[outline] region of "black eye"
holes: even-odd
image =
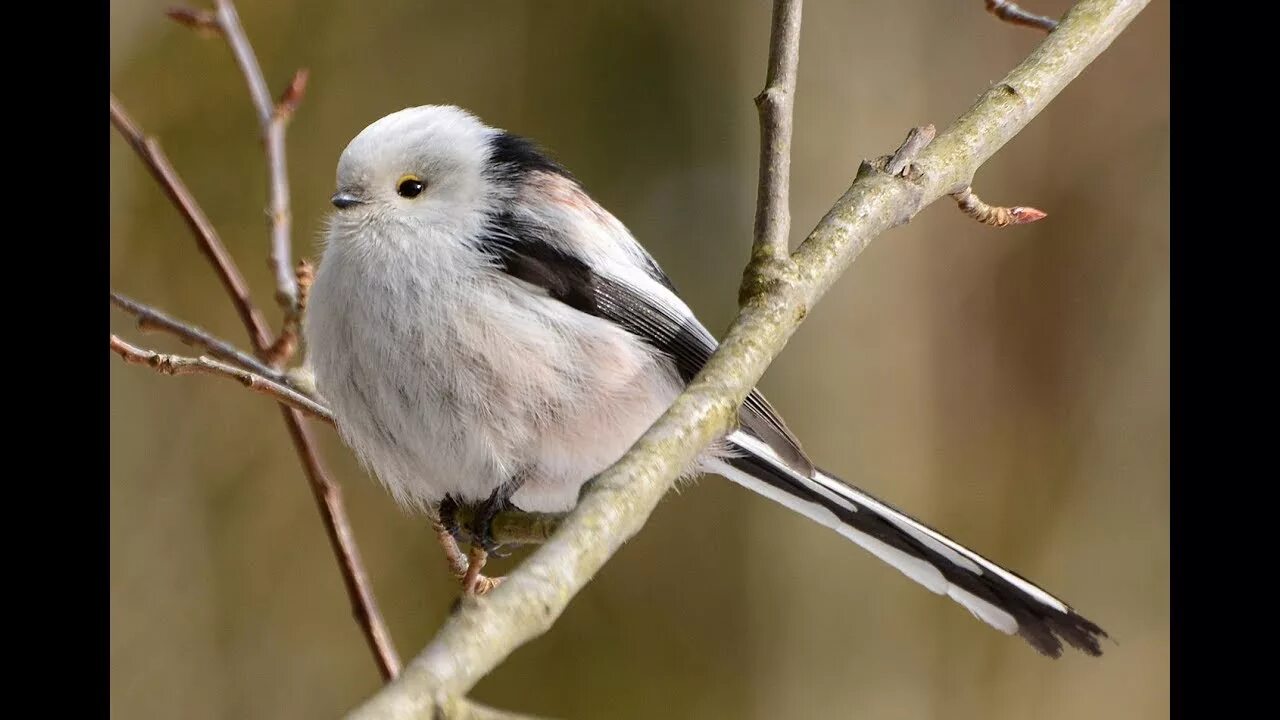
[[[397,193],[401,196],[407,198],[414,198],[421,194],[425,188],[425,183],[416,176],[412,175],[405,175],[399,181],[397,187]]]

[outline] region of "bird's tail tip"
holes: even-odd
[[[1056,659],[1063,654],[1064,643],[1094,657],[1102,654],[1101,640],[1111,637],[1101,628],[1040,587],[968,549],[892,507],[819,469],[808,475],[789,466],[764,443],[740,431],[728,437],[734,453],[715,464],[713,471],[832,529],[876,555],[934,593],[949,596],[982,621],[1007,634],[1017,634],[1043,655]]]

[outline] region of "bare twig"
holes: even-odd
[[[160,353],[135,347],[114,335],[110,335],[110,348],[128,363],[146,365],[163,374],[172,375],[205,374],[224,377],[236,380],[254,392],[273,398],[283,405],[299,410],[324,421],[333,423],[332,415],[324,406],[278,382],[245,369],[235,367],[207,357],[194,358]]]
[[[303,68],[296,71],[294,76],[285,90],[275,108],[275,117],[285,122],[290,121],[304,95],[309,77],[309,71]]]
[[[250,96],[258,117],[269,174],[269,217],[271,232],[269,263],[277,280],[276,301],[286,311],[281,334],[271,346],[262,348],[263,357],[274,364],[285,362],[295,350],[302,311],[295,272],[290,266],[291,248],[291,217],[285,143],[285,130],[304,94],[308,76],[306,69],[297,71],[277,104],[273,102],[261,68],[231,0],[215,0],[217,21],[246,80]],[[399,670],[399,659],[370,589],[346,516],[339,487],[329,479],[321,464],[312,440],[296,413],[285,412],[285,421],[305,469],[341,569],[356,619],[363,627],[384,679],[394,678]],[[310,267],[304,264],[297,269],[298,274],[309,277]]]
[[[391,680],[399,674],[401,666],[399,657],[379,609],[368,579],[347,517],[340,487],[331,481],[321,462],[313,441],[298,412],[292,409],[283,409],[286,425],[301,461],[342,575],[354,617],[362,629],[384,680]]]
[[[738,407],[817,300],[876,236],[909,220],[927,205],[968,185],[975,171],[1024,127],[1115,38],[1146,5],[1149,0],[1082,0],[1067,14],[1057,31],[923,150],[914,162],[919,172],[915,180],[889,175],[864,161],[853,183],[793,255],[794,268],[781,274],[777,283],[749,295],[720,347],[671,407],[618,462],[595,479],[553,536],[483,599],[464,599],[433,640],[394,681],[347,717],[357,720],[387,720],[422,716],[440,703],[438,698],[462,695],[517,647],[547,630],[574,596],[626,540],[639,530],[677,476],[710,443],[732,428]]]
[[[114,126],[130,144],[183,217],[196,239],[200,249],[213,266],[247,330],[255,347],[265,347],[269,342],[270,333],[252,301],[248,286],[209,220],[169,162],[156,139],[145,136],[141,128],[134,123],[113,93],[110,98],[111,119]]]
[[[292,357],[296,351],[301,338],[302,324],[309,290],[314,277],[313,269],[308,261],[304,259],[299,261],[295,269],[295,274],[297,291],[296,304],[293,309],[286,312],[280,333],[265,354],[266,360],[274,366],[280,366]]]
[[[258,117],[268,166],[270,184],[268,209],[271,232],[271,249],[269,261],[277,283],[276,300],[288,315],[297,315],[296,281],[291,264],[291,218],[285,144],[285,128],[302,96],[307,78],[307,70],[298,70],[278,105],[274,102],[257,59],[231,0],[215,0],[217,22],[247,82],[250,95]]]
[[[347,590],[353,615],[362,629],[384,679],[394,678],[400,670],[400,661],[370,588],[346,514],[339,488],[331,481],[320,462],[314,443],[304,425],[299,411],[291,408],[281,408],[286,426],[301,461]],[[250,335],[255,351],[259,357],[270,357],[272,342],[234,262],[221,243],[201,209],[168,164],[155,141],[147,138],[129,118],[113,95],[111,99],[112,121],[151,169],[153,175],[186,219],[202,250],[220,276]]]
[[[789,255],[790,214],[789,209],[789,189],[794,99],[798,69],[802,7],[802,0],[774,0],[765,88],[755,99],[759,116],[760,132],[759,178],[752,258],[746,276],[767,270],[755,266],[767,264],[785,264]],[[750,280],[744,279],[744,290]]]
[[[259,361],[254,357],[202,329],[176,319],[153,307],[144,304],[111,290],[110,299],[115,306],[136,317],[139,329],[146,331],[158,330],[174,335],[188,345],[207,352],[212,356],[239,366],[280,384],[291,385],[286,374]]]
[[[298,304],[299,314],[305,314],[306,307],[311,287],[314,281],[314,268],[308,259],[302,258],[298,263],[295,269],[295,275],[298,288]]]
[[[1051,18],[1031,13],[1023,9],[1015,3],[1007,0],[985,0],[986,10],[1001,20],[1013,24],[1041,30],[1047,33],[1051,32],[1058,27],[1058,21]]]
[[[1003,227],[1015,224],[1029,224],[1045,218],[1048,214],[1031,206],[1003,207],[989,205],[981,200],[972,190],[969,185],[960,191],[951,194],[957,201],[960,210],[978,222],[995,227]]]
[[[210,11],[179,7],[175,7],[166,10],[166,15],[180,24],[207,35],[222,35],[216,15]]]

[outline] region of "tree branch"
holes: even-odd
[[[313,440],[303,423],[301,412],[291,407],[281,407],[283,419],[305,473],[343,579],[354,617],[361,628],[384,680],[394,678],[400,670],[400,661],[369,584],[346,514],[340,489],[331,481],[320,460]],[[221,278],[249,334],[256,353],[261,358],[272,358],[278,349],[272,342],[234,261],[226,251],[205,215],[160,151],[158,141],[147,138],[112,94],[110,103],[112,123],[130,143],[187,221],[201,249]],[[189,25],[199,26],[210,21],[207,13],[180,11],[175,18]],[[291,320],[286,316],[286,329]]]
[[[357,720],[385,720],[423,716],[442,697],[461,696],[520,645],[547,631],[574,596],[626,540],[639,530],[674,479],[710,443],[732,427],[738,407],[809,310],[874,237],[909,220],[928,204],[969,184],[975,171],[1025,126],[1114,39],[1145,6],[1149,0],[1082,0],[1069,12],[1052,35],[920,153],[912,179],[888,175],[864,161],[852,185],[793,255],[794,266],[781,274],[776,284],[745,295],[740,313],[712,358],[656,424],[616,463],[591,483],[551,540],[536,551],[497,588],[483,598],[465,598],[432,641],[395,680],[347,717]]]
[[[147,137],[129,116],[113,93],[110,97],[111,122],[144,162],[157,182],[183,217],[196,239],[200,250],[210,262],[232,301],[255,347],[266,347],[270,341],[270,333],[260,314],[254,306],[247,284],[210,222],[166,157],[156,139]]]
[[[252,391],[273,398],[283,405],[299,410],[331,424],[334,420],[328,409],[311,399],[267,377],[205,357],[193,358],[156,352],[138,348],[111,334],[109,347],[128,363],[146,365],[162,374],[171,375],[205,374],[224,377],[236,380]]]
[[[485,706],[465,698],[452,698],[442,697],[437,700],[429,713],[421,717],[426,720],[540,720],[535,716],[514,713]]]
[[[1051,32],[1058,26],[1058,22],[1051,18],[1031,13],[1023,9],[1015,3],[1007,0],[985,0],[986,10],[1002,21],[1012,24],[1041,30],[1047,33]]]
[[[545,543],[553,536],[565,518],[564,514],[514,511],[503,511],[495,515],[491,522],[490,531],[491,539],[498,544],[528,545]],[[458,505],[452,518],[441,518],[456,527],[467,528],[473,523],[475,512],[474,508]]]
[[[399,669],[399,660],[369,585],[342,502],[340,488],[328,480],[311,440],[294,409],[333,424],[334,420],[329,410],[307,394],[286,386],[288,380],[285,374],[266,366],[239,350],[202,330],[176,320],[157,310],[113,292],[111,296],[113,303],[139,318],[139,327],[165,330],[192,344],[204,347],[214,354],[244,365],[247,369],[236,368],[204,358],[191,358],[161,354],[134,347],[112,334],[109,346],[127,362],[147,365],[164,374],[176,375],[201,373],[230,377],[252,390],[274,398],[285,407],[285,420],[298,453],[335,553],[352,606],[354,617],[363,630],[385,679],[393,678]]]
[[[384,681],[394,679],[400,671],[400,660],[370,585],[345,509],[340,487],[332,482],[317,453],[313,439],[297,411],[290,408],[282,408],[287,429],[300,459],[341,573],[351,606],[354,619],[361,628]]]
[[[744,277],[742,293],[767,280],[768,276],[788,263],[790,222],[789,201],[789,188],[794,99],[799,60],[802,0],[774,0],[768,63],[765,88],[755,99],[759,116],[760,132],[759,176],[752,256]]]
[[[281,385],[292,386],[286,374],[261,362],[227,342],[219,339],[202,329],[176,319],[155,308],[136,301],[112,290],[109,296],[112,304],[137,318],[138,328],[145,331],[158,330],[174,335],[188,345],[205,351],[212,356],[234,364]],[[303,392],[298,388],[292,388],[314,400],[309,392]]]
[[[271,231],[271,249],[269,260],[277,284],[276,299],[288,316],[297,319],[297,288],[291,260],[291,217],[285,145],[285,127],[300,99],[307,80],[307,71],[298,70],[278,106],[273,100],[260,66],[231,0],[216,0],[216,21],[247,82],[250,95],[259,121],[269,173],[269,220]]]

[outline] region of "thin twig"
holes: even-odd
[[[338,488],[329,478],[320,462],[315,446],[303,423],[301,414],[293,408],[282,408],[284,421],[301,461],[347,590],[353,613],[369,644],[384,680],[394,678],[400,670],[400,661],[367,579]],[[255,350],[259,357],[268,357],[272,342],[234,262],[217,237],[203,212],[159,151],[158,143],[145,137],[140,129],[129,118],[113,95],[111,99],[112,121],[151,169],[153,176],[185,217],[202,250],[220,276],[250,335]]]
[[[109,99],[112,124],[130,144],[183,217],[196,239],[201,251],[211,263],[233,303],[255,347],[266,347],[269,343],[270,332],[252,301],[247,284],[210,222],[164,154],[157,140],[146,136],[141,129],[129,116],[113,93]]]
[[[969,185],[960,191],[951,194],[957,201],[960,210],[978,222],[995,227],[1004,227],[1009,225],[1033,223],[1046,217],[1047,213],[1036,208],[1023,206],[1011,207],[992,206],[982,201],[972,190]]]
[[[259,124],[267,162],[269,179],[268,218],[271,237],[269,260],[277,285],[276,300],[285,311],[285,324],[267,356],[275,365],[289,358],[296,347],[298,326],[300,321],[296,280],[290,267],[291,245],[291,216],[285,144],[285,128],[303,97],[308,77],[307,69],[298,70],[277,103],[273,101],[262,71],[234,5],[230,0],[216,0],[216,12],[176,7],[167,11],[168,16],[185,26],[201,31],[211,31],[225,38],[246,81]]]
[[[1034,14],[1023,9],[1015,3],[1007,0],[985,0],[986,10],[1002,21],[1012,24],[1041,30],[1047,33],[1051,32],[1058,27],[1058,21],[1048,17]]]
[[[285,92],[280,106],[274,103],[260,66],[231,0],[215,0],[218,24],[246,80],[250,96],[258,117],[269,175],[269,219],[271,230],[269,262],[277,283],[276,301],[286,310],[281,334],[274,344],[260,348],[263,357],[275,365],[291,356],[296,344],[296,333],[300,317],[296,280],[291,263],[291,217],[285,143],[285,129],[303,95],[307,79],[306,70],[298,71]],[[330,480],[321,463],[313,441],[296,413],[285,411],[285,423],[302,462],[342,573],[355,617],[363,628],[384,679],[388,680],[398,675],[400,662],[371,590],[348,522],[339,487]]]
[[[231,0],[215,0],[216,16],[218,24],[247,82],[250,95],[258,117],[269,173],[269,220],[271,231],[271,248],[269,260],[277,284],[276,299],[288,316],[297,316],[297,298],[296,283],[291,262],[291,217],[287,166],[285,152],[285,128],[302,96],[307,78],[307,70],[298,70],[278,105],[274,102],[255,54]]]
[[[219,26],[217,17],[212,11],[180,7],[174,7],[166,10],[166,15],[180,24],[204,34],[215,35],[221,35],[221,30]]]
[[[145,331],[158,330],[174,335],[188,345],[204,351],[214,357],[240,366],[245,369],[283,385],[291,385],[286,374],[259,361],[249,354],[197,327],[173,318],[158,309],[139,302],[112,290],[109,296],[112,304],[137,318],[138,328]],[[303,396],[310,394],[302,391]]]
[[[292,310],[286,310],[283,324],[280,333],[266,353],[266,360],[274,366],[280,366],[294,355],[301,339],[302,325],[309,290],[314,278],[313,269],[308,261],[303,258],[295,268],[296,292],[296,302]]]
[[[1020,89],[1015,96],[998,87],[989,90],[914,160],[920,174],[916,180],[889,175],[864,161],[853,183],[792,256],[796,267],[745,305],[710,360],[663,415],[618,462],[595,478],[554,536],[504,579],[503,584],[481,600],[464,600],[430,643],[395,680],[347,716],[353,720],[392,720],[423,716],[444,697],[463,695],[518,646],[547,631],[570,601],[627,539],[637,533],[678,475],[711,443],[733,427],[739,406],[813,306],[877,235],[905,223],[934,201],[969,184],[974,172],[1021,130],[1126,28],[1150,0],[1082,0],[1067,14],[1058,30],[1004,78],[1003,85]]]
[[[304,95],[309,75],[306,69],[298,70],[276,104],[273,100],[259,62],[231,0],[216,0],[216,24],[227,42],[244,77],[259,121],[269,174],[269,216],[271,235],[269,263],[276,278],[276,301],[286,312],[281,330],[275,341],[260,351],[267,362],[277,366],[288,360],[297,349],[306,297],[306,287],[311,278],[311,267],[305,261],[290,269],[291,245],[291,227],[290,196],[285,149],[285,130]],[[394,656],[394,648],[374,648],[382,656],[388,651]],[[310,441],[301,436],[299,451]],[[371,628],[386,636],[385,628]],[[300,437],[291,426],[291,434]],[[352,594],[353,604],[358,597]]]
[[[401,663],[393,641],[382,617],[368,579],[345,509],[340,487],[331,481],[317,453],[314,442],[297,411],[282,407],[288,432],[300,458],[332,548],[336,556],[350,602],[353,616],[363,631],[367,642],[376,659],[383,681],[390,681],[399,675]]]
[[[207,357],[194,358],[160,353],[139,348],[130,344],[113,334],[110,338],[110,348],[128,363],[146,365],[163,374],[170,375],[207,374],[236,380],[252,391],[273,398],[283,405],[290,407],[332,424],[333,417],[326,407],[280,383],[245,369],[235,367]]]
[[[757,208],[754,225],[753,260],[764,258],[775,262],[785,260],[789,254],[789,233],[790,229],[789,190],[794,101],[799,61],[802,0],[774,0],[765,88],[755,99],[760,123],[760,151]]]

